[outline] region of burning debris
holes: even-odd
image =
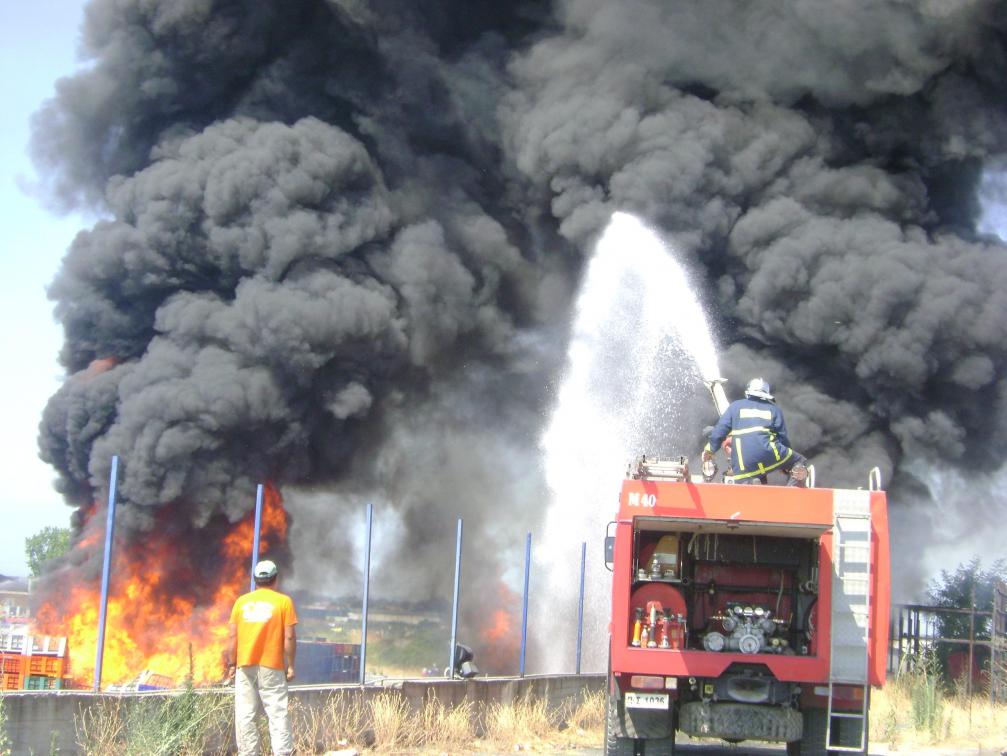
[[[292,2],[150,4],[129,0],[91,0],[82,45],[90,66],[64,81],[35,118],[33,148],[58,203],[96,206],[106,219],[77,235],[50,290],[67,337],[61,358],[70,378],[50,401],[40,427],[41,456],[59,471],[61,492],[81,512],[73,578],[88,587],[96,578],[90,511],[104,497],[112,454],[122,457],[123,555],[148,569],[155,553],[170,565],[132,600],[212,623],[219,592],[242,586],[219,545],[222,534],[246,522],[258,481],[331,492],[330,508],[310,510],[307,531],[331,531],[346,554],[344,503],[377,490],[403,522],[399,590],[425,596],[445,589],[453,518],[460,513],[482,542],[517,543],[499,532],[503,516],[524,530],[538,522],[545,494],[535,446],[562,365],[569,305],[589,244],[616,208],[638,213],[669,234],[696,269],[721,328],[727,378],[761,374],[782,389],[796,444],[814,458],[824,484],[859,485],[864,470],[879,463],[895,489],[918,491],[906,461],[996,466],[1007,423],[1002,324],[1007,321],[1007,258],[1002,241],[975,233],[982,168],[1007,150],[1003,87],[1007,14],[996,0],[955,6],[885,2],[856,7],[729,0],[673,7],[658,0],[518,2],[296,0]],[[469,582],[495,582],[501,566],[490,556],[466,571]],[[466,619],[474,628],[494,615],[480,597]],[[295,570],[326,560],[325,553],[295,553]],[[191,570],[215,580],[189,590]]]
[[[107,621],[116,631],[106,636],[102,679],[122,683],[144,670],[178,682],[189,679],[202,683],[222,680],[222,654],[231,606],[238,595],[248,589],[249,546],[254,526],[252,513],[233,525],[226,522],[207,523],[203,540],[192,540],[183,528],[177,527],[171,505],[158,510],[155,528],[123,544],[117,542],[113,555],[112,575],[115,583],[108,602]],[[100,595],[90,580],[72,582],[37,608],[35,623],[41,630],[67,636],[73,676],[80,684],[93,681]],[[263,553],[283,553],[289,520],[277,491],[268,486],[264,495],[260,542]],[[92,544],[102,542],[104,523],[93,517],[85,526],[73,557],[86,553]]]

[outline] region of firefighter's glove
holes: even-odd
[[[799,487],[807,487],[808,471],[806,465],[797,462],[791,469],[789,474],[795,485]]]

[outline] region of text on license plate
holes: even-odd
[[[668,694],[627,692],[625,695],[625,707],[630,708],[655,709],[668,709],[669,703],[669,698]]]

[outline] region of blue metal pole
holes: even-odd
[[[101,683],[108,593],[112,550],[119,456],[112,456],[107,511],[107,519],[105,539],[103,567],[101,587],[96,662],[94,676],[94,692],[99,692]]]
[[[463,520],[458,518],[457,523],[455,569],[452,608],[450,653],[446,676],[450,678],[454,676],[455,656],[455,650],[456,646],[461,567],[463,535]]]
[[[369,600],[369,575],[371,555],[373,508],[373,504],[369,503],[366,511],[364,580],[363,591],[360,660],[359,681],[361,685],[365,685],[366,655],[368,610]]]
[[[585,578],[586,556],[586,542],[582,542],[580,569],[580,581],[578,611],[578,620],[576,650],[576,666],[575,671],[578,676],[581,672],[581,663],[583,632],[584,604],[585,596]]]
[[[526,540],[524,578],[524,583],[522,603],[522,621],[519,674],[523,677],[525,672],[528,608],[531,546],[532,534],[528,532]]]
[[[259,559],[260,545],[260,534],[264,487],[263,484],[258,484],[256,494],[253,542],[251,564],[250,590],[255,590],[254,569]]]

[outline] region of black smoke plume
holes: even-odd
[[[863,486],[867,469],[879,464],[893,491],[917,492],[928,465],[993,470],[1000,466],[1007,416],[1007,252],[1002,241],[976,232],[983,171],[1007,151],[1007,2],[846,4],[739,0],[669,3],[659,0],[520,2],[421,0],[189,0],[169,3],[91,0],[83,34],[88,66],[66,80],[35,118],[33,150],[57,204],[95,206],[107,219],[78,234],[50,290],[67,339],[60,358],[70,377],[48,405],[41,425],[41,455],[57,469],[68,503],[86,508],[106,487],[111,454],[123,457],[122,502],[129,526],[142,533],[168,503],[184,512],[195,533],[213,518],[236,519],[250,509],[257,481],[334,492],[330,504],[313,506],[305,542],[344,571],[348,509],[374,491],[401,515],[402,543],[393,572],[411,597],[443,590],[450,577],[454,518],[460,514],[490,548],[469,577],[497,575],[496,554],[535,523],[543,494],[536,443],[561,374],[570,303],[587,253],[614,209],[635,212],[662,229],[703,276],[701,295],[715,315],[725,372],[736,388],[754,373],[773,381],[798,448],[816,461],[822,485]],[[327,570],[300,562],[301,575]]]

